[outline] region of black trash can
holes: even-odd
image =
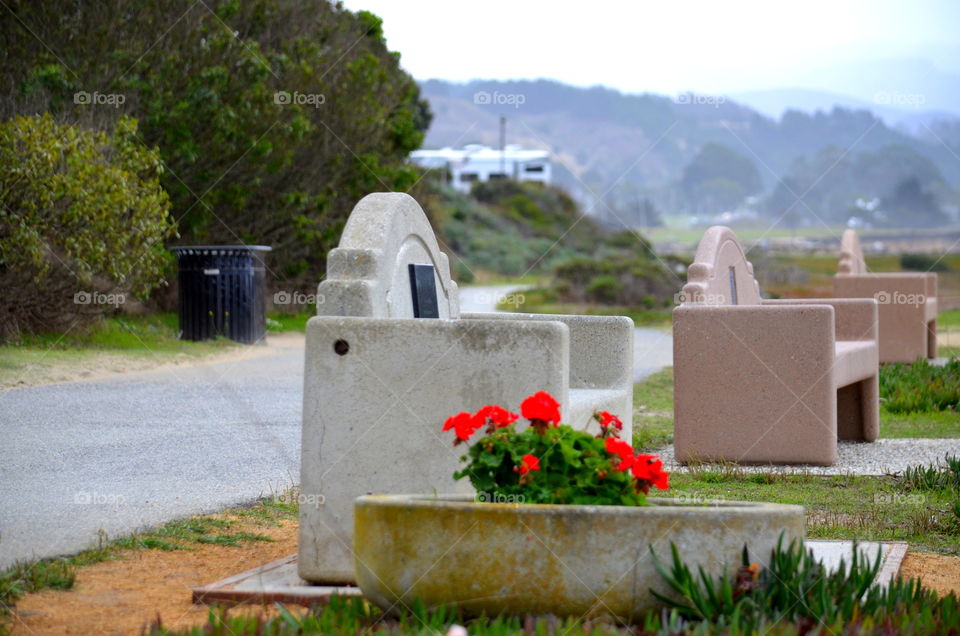
[[[249,344],[265,342],[266,330],[265,268],[263,257],[272,248],[265,246],[190,246],[171,248],[178,258],[179,272],[179,320],[181,339],[199,341],[224,336],[238,342]]]

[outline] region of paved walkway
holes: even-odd
[[[303,361],[303,337],[276,338],[270,354],[240,361],[143,373],[107,380],[49,385],[0,392],[0,564],[0,570],[17,560],[77,552],[96,543],[100,529],[113,538],[176,518],[213,511],[281,491],[298,482]],[[251,354],[264,354],[252,347]]]
[[[304,337],[293,334],[270,338],[270,352],[250,347],[252,359],[132,374],[124,377],[14,389],[0,392],[0,561],[0,570],[18,560],[73,553],[95,544],[101,531],[114,538],[176,518],[215,511],[279,491],[299,482]],[[670,363],[670,334],[640,328],[635,346],[638,379]],[[501,295],[515,292],[522,288],[465,287],[461,292],[462,311],[492,311]]]

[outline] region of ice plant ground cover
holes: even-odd
[[[562,424],[559,403],[548,393],[541,391],[526,398],[520,405],[521,415],[531,423],[525,430],[517,431],[515,425],[520,416],[497,405],[484,406],[475,413],[461,412],[447,419],[442,430],[455,432],[455,445],[467,442],[482,428],[486,434],[473,443],[463,459],[468,465],[454,475],[455,479],[469,478],[482,501],[524,503],[647,506],[646,496],[651,487],[663,490],[669,487],[669,478],[657,456],[636,453],[630,444],[617,436],[623,425],[618,417],[607,412],[594,413],[601,432],[595,436]]]

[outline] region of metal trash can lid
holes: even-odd
[[[197,246],[177,246],[168,248],[172,251],[178,253],[191,253],[222,252],[245,251],[272,251],[272,247],[261,245],[199,245]]]

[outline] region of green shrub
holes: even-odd
[[[18,116],[0,125],[0,277],[0,338],[16,337],[22,332],[65,330],[84,320],[91,320],[127,301],[127,295],[143,296],[161,282],[166,255],[162,240],[173,232],[168,196],[158,182],[164,170],[158,152],[138,143],[136,120],[120,116],[111,135],[55,122],[49,114],[38,117]]]
[[[909,413],[956,410],[960,407],[960,359],[954,358],[942,366],[932,365],[924,360],[918,360],[912,364],[886,364],[881,366],[879,374],[879,387],[884,409],[892,413]]]
[[[906,253],[900,256],[900,262],[901,268],[905,270],[925,272],[947,272],[951,269],[947,263],[939,256],[929,254],[917,253]]]
[[[380,18],[367,11],[350,12],[339,3],[326,0],[140,0],[134,10],[123,0],[94,2],[18,2],[9,4],[0,23],[0,59],[5,72],[0,75],[0,118],[48,110],[59,118],[92,122],[95,128],[109,128],[121,113],[138,117],[143,141],[158,148],[168,170],[161,176],[184,242],[264,243],[274,246],[269,270],[292,286],[315,286],[329,250],[337,244],[346,217],[359,199],[372,191],[409,190],[419,175],[406,162],[409,152],[419,147],[431,116],[414,79],[401,68],[399,55],[387,49]]]
[[[607,304],[615,304],[622,294],[623,290],[623,286],[617,278],[611,275],[604,274],[595,277],[589,282],[586,288],[587,295],[590,300]]]

